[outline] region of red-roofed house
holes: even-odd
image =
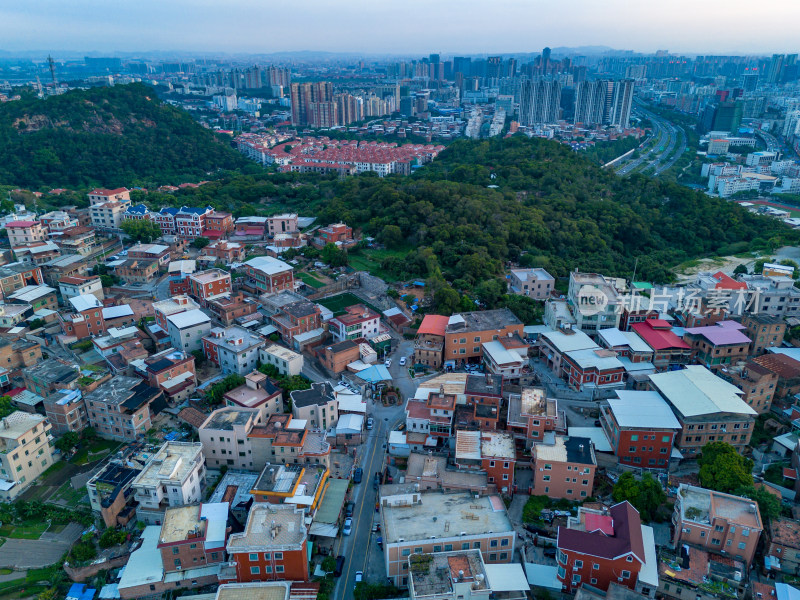
[[[622,585],[652,597],[658,584],[656,570],[654,582],[640,580],[649,555],[655,563],[655,549],[652,537],[648,535],[646,540],[639,514],[628,501],[611,506],[607,513],[581,507],[576,517],[569,517],[567,527],[559,526],[557,535],[558,561],[558,576],[564,591],[572,592],[585,584],[606,592],[612,582]],[[655,568],[655,564],[646,566]]]
[[[12,248],[27,246],[32,243],[37,242],[44,242],[47,238],[47,231],[40,221],[11,221],[5,226],[8,233],[9,241]]]
[[[630,327],[654,350],[653,363],[657,370],[661,371],[666,370],[671,366],[685,364],[690,360],[691,346],[671,331],[671,326],[667,321],[660,319],[648,319],[639,323],[635,323]]]
[[[414,363],[425,365],[437,370],[441,367],[443,360],[443,353],[446,329],[449,321],[449,317],[438,315],[428,314],[423,319],[422,323],[418,329],[414,347]]]
[[[717,281],[714,289],[739,290],[746,290],[747,286],[746,282],[736,280],[727,275],[720,271],[713,274],[712,278]]]

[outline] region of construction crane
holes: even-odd
[[[48,55],[47,60],[49,66],[54,92],[57,87],[57,80],[55,72],[55,64],[54,60],[51,55]]]
[[[42,85],[38,73],[36,76],[36,90],[37,88],[39,98],[44,98],[44,93]]]

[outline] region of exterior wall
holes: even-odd
[[[301,354],[295,353],[288,358],[284,358],[275,354],[268,352],[266,348],[260,348],[259,353],[260,361],[265,364],[270,364],[276,367],[281,374],[287,376],[291,376],[300,374],[304,365],[304,359]]]
[[[727,418],[722,414],[716,418],[710,418],[702,420],[689,420],[678,417],[682,427],[675,441],[676,445],[684,455],[692,455],[700,453],[703,445],[711,441],[725,441],[741,451],[747,446],[752,435],[754,417],[748,417],[744,415],[732,415]]]
[[[549,298],[551,293],[554,288],[554,279],[538,279],[534,281],[522,281],[512,269],[510,276],[510,285],[519,290],[518,294],[527,296],[534,299],[543,300]]]
[[[103,402],[96,402],[89,400],[87,404],[87,409],[89,424],[96,429],[97,433],[102,437],[124,441],[135,441],[138,436],[142,435],[152,427],[149,402],[134,413],[129,414],[120,412],[120,406]]]
[[[488,483],[493,484],[502,492],[507,488],[504,493],[511,494],[514,490],[514,474],[515,460],[507,458],[483,457],[481,461],[482,468],[487,474],[487,479]]]
[[[618,387],[623,384],[625,372],[624,367],[613,369],[599,370],[595,368],[584,369],[580,367],[566,355],[564,355],[562,366],[565,379],[570,387],[578,391],[583,390],[585,385],[592,384],[588,387],[595,387],[599,388],[610,387]]]
[[[464,361],[473,358],[477,358],[481,356],[481,344],[492,341],[499,337],[505,337],[511,334],[515,333],[523,338],[523,326],[520,324],[505,326],[499,330],[477,331],[453,333],[445,333],[445,349],[444,360]]]
[[[292,412],[295,419],[300,419],[307,420],[309,428],[317,428],[326,429],[338,422],[338,404],[334,399],[321,406],[316,404],[303,407],[293,406]]]
[[[201,324],[179,329],[168,321],[168,329],[172,343],[173,348],[189,353],[203,348],[202,338],[207,335],[211,328],[210,322],[201,323]]]
[[[767,555],[779,558],[782,573],[797,575],[800,571],[800,548],[791,547],[783,544],[776,543],[770,540],[768,544],[768,550]]]
[[[53,428],[53,434],[59,434],[83,430],[88,424],[88,417],[83,399],[61,405],[47,399],[44,403],[46,415]]]
[[[264,581],[286,580],[291,581],[309,581],[307,546],[307,542],[305,539],[298,550],[271,551],[269,546],[265,546],[262,552],[250,553],[234,553],[230,555],[230,560],[236,563],[237,581],[241,583]]]
[[[387,577],[398,587],[407,587],[408,581],[408,556],[421,553],[428,554],[435,552],[464,550],[469,549],[479,549],[485,563],[490,564],[510,563],[513,559],[515,540],[515,535],[514,531],[471,535],[433,540],[414,540],[387,544],[384,551],[384,557]]]
[[[625,586],[634,589],[636,585],[641,567],[641,563],[630,555],[613,560],[601,558],[568,550],[559,549],[557,557],[558,569],[558,578],[569,593],[586,584],[607,592],[610,583],[614,582]]]
[[[761,321],[755,316],[747,314],[742,317],[742,323],[746,328],[746,334],[751,340],[749,352],[750,356],[758,356],[764,353],[769,347],[780,346],[783,341],[786,330],[786,324],[782,321],[776,323]]]
[[[692,347],[692,358],[700,364],[702,364],[711,370],[716,371],[724,367],[746,359],[749,349],[749,344],[715,345],[711,344],[704,336],[693,336],[686,334],[683,339]]]
[[[40,222],[34,222],[34,224],[26,227],[6,226],[6,229],[11,247],[23,247],[35,242],[42,242],[47,240],[47,232]]]
[[[9,444],[6,452],[0,454],[0,477],[7,480],[16,482],[16,485],[9,490],[0,492],[0,499],[7,501],[13,500],[47,469],[53,464],[52,448],[50,444],[49,435],[52,426],[44,419],[32,426],[30,430]]]
[[[532,494],[539,495],[546,495],[552,498],[563,498],[580,501],[592,496],[595,469],[595,465],[573,465],[569,463],[542,460],[537,458],[533,463],[533,487]]]
[[[778,384],[778,375],[772,371],[762,375],[756,374],[750,369],[746,378],[734,373],[730,372],[726,378],[729,378],[732,383],[744,391],[742,398],[745,402],[760,414],[769,412]]]
[[[337,374],[345,371],[348,364],[360,359],[360,352],[357,345],[353,347],[339,352],[333,352],[326,349],[322,358],[322,364],[332,373]]]
[[[749,566],[752,562],[760,536],[761,530],[742,527],[716,515],[711,515],[711,524],[694,522],[689,520],[682,520],[678,503],[676,503],[676,509],[673,515],[673,523],[675,527],[674,539],[676,543],[687,543],[717,554],[723,553],[743,561]]]
[[[268,275],[263,272],[245,264],[244,269],[245,275],[254,281],[254,287],[264,292],[273,293],[284,290],[294,290],[294,279],[293,270],[287,271],[273,275]]]

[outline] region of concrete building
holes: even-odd
[[[444,365],[454,366],[469,362],[478,362],[482,356],[482,344],[486,342],[495,341],[501,337],[507,337],[515,335],[522,336],[523,332],[523,324],[508,308],[502,309],[461,313],[449,317],[445,333],[444,358]]]
[[[59,290],[63,300],[66,301],[73,297],[92,294],[101,302],[104,298],[103,286],[99,276],[90,276],[86,277],[78,276],[66,276],[58,280]]]
[[[211,319],[199,309],[190,310],[174,313],[166,317],[167,327],[171,340],[174,349],[190,353],[194,351],[203,349],[203,338],[211,331]]]
[[[362,304],[349,306],[344,309],[345,313],[330,319],[328,323],[331,334],[336,342],[361,338],[370,339],[378,335],[380,331],[380,315]]]
[[[8,234],[9,241],[11,248],[24,247],[39,242],[46,242],[48,233],[46,229],[40,221],[14,221],[6,223],[5,227]]]
[[[448,317],[439,315],[427,314],[424,317],[416,335],[414,346],[414,364],[421,364],[436,370],[440,369],[443,363],[443,359],[445,342],[445,337],[449,319]]]
[[[285,342],[291,344],[295,336],[305,333],[312,332],[320,329],[322,324],[322,318],[319,306],[312,302],[305,300],[300,300],[282,304],[270,318]]]
[[[576,323],[576,328],[590,336],[596,336],[600,329],[619,327],[621,299],[613,283],[602,275],[594,273],[580,273],[574,270],[570,275],[567,301]]]
[[[311,388],[304,390],[295,390],[290,393],[292,401],[292,413],[294,418],[306,420],[311,427],[325,430],[336,425],[339,419],[338,408],[338,403],[331,384],[327,382],[312,383]]]
[[[225,547],[228,535],[227,529],[228,525],[229,503],[207,503],[176,507],[170,507],[165,510],[164,519],[159,537],[158,549],[165,574],[222,563],[226,558]]]
[[[112,233],[121,233],[120,225],[130,204],[130,195],[128,190],[124,188],[114,189],[115,190],[96,189],[89,192],[90,212],[92,223],[96,230]]]
[[[414,554],[427,554],[471,549],[479,550],[486,564],[509,563],[513,561],[516,534],[500,497],[496,496],[475,497],[468,493],[422,493],[418,491],[409,491],[392,495],[381,495],[380,504],[381,522],[383,526],[384,558],[387,577],[398,587],[409,587],[409,566],[408,557]]]
[[[771,315],[756,313],[745,313],[740,320],[745,329],[746,336],[751,340],[749,351],[749,356],[759,356],[765,353],[769,348],[781,346],[786,332],[786,322],[780,317]]]
[[[254,470],[253,463],[254,459],[251,445],[248,439],[248,435],[253,427],[262,423],[261,412],[257,409],[249,409],[234,407],[226,407],[215,410],[198,429],[199,440],[203,445],[202,449],[208,468],[218,469],[224,466],[229,469],[246,470]]]
[[[285,376],[291,376],[298,375],[302,372],[304,361],[302,354],[297,353],[287,348],[274,344],[259,348],[259,359],[262,364],[268,364],[272,365],[277,369],[279,373]]]
[[[244,408],[255,408],[259,410],[263,421],[269,416],[283,411],[283,402],[281,389],[275,386],[267,376],[257,371],[253,371],[245,376],[244,384],[224,394],[226,406],[236,406]]]
[[[90,504],[94,512],[100,514],[106,527],[124,526],[135,516],[135,508],[128,503],[131,494],[130,488],[133,481],[140,471],[140,469],[123,465],[116,462],[109,462],[93,475],[86,484]]]
[[[15,499],[48,468],[53,464],[50,430],[51,426],[44,416],[20,411],[15,411],[0,421],[0,498],[7,502]]]
[[[288,413],[271,414],[264,424],[252,427],[249,432],[247,442],[253,451],[253,468],[260,472],[269,464],[321,465],[330,470],[330,458],[331,446],[326,439],[327,432],[320,430],[312,430],[305,420],[295,419]]]
[[[511,393],[508,399],[507,430],[513,434],[517,443],[529,450],[532,445],[543,442],[547,434],[566,433],[566,415],[564,410],[558,410],[557,398],[548,398],[543,387],[523,387],[519,394]]]
[[[510,292],[515,294],[522,295],[538,300],[545,300],[549,298],[554,288],[555,282],[554,278],[546,270],[539,268],[531,268],[527,269],[511,269],[508,284]]]
[[[203,352],[209,360],[220,367],[224,374],[236,373],[242,376],[255,370],[259,361],[259,350],[265,346],[266,342],[265,338],[245,328],[235,325],[227,328],[212,328],[208,334],[202,338]]]
[[[743,391],[742,400],[759,414],[763,414],[769,412],[778,387],[779,378],[777,373],[752,360],[737,365],[720,372],[719,375]]]
[[[134,491],[134,498],[139,504],[137,511],[138,518],[147,524],[159,525],[163,522],[164,512],[168,507],[182,506],[200,502],[206,483],[206,470],[201,443],[179,442],[166,442],[137,476],[131,485]]]
[[[245,276],[243,284],[251,288],[257,293],[273,293],[285,290],[294,290],[295,285],[293,271],[293,267],[281,260],[266,256],[260,256],[249,260],[243,264],[242,268]]]
[[[85,396],[84,400],[90,426],[94,427],[99,435],[105,438],[124,441],[133,441],[143,439],[146,433],[152,426],[152,418],[167,406],[162,390],[150,387],[146,382],[134,377],[116,376]]]
[[[189,290],[189,294],[195,298],[203,305],[214,300],[231,294],[232,288],[231,274],[220,269],[209,269],[204,271],[194,273],[188,276]]]
[[[712,370],[716,371],[745,359],[749,352],[751,341],[741,330],[745,329],[744,325],[734,321],[718,321],[716,324],[702,327],[685,328],[683,339],[690,345],[692,360]]]
[[[54,393],[45,399],[43,403],[46,415],[53,428],[53,433],[60,434],[71,432],[78,432],[86,428],[89,424],[85,403],[80,390],[64,389]]]
[[[690,457],[699,453],[704,445],[711,441],[725,441],[741,451],[747,446],[752,434],[756,411],[741,400],[742,390],[718,377],[701,365],[689,365],[683,370],[658,373],[649,376],[651,388],[657,391],[670,405],[681,426],[675,441],[676,446],[684,456]]]
[[[794,519],[780,517],[770,520],[768,533],[766,557],[771,563],[773,569],[793,576],[800,571],[800,524]]]
[[[487,482],[494,485],[498,491],[506,495],[512,495],[515,490],[514,478],[516,458],[514,439],[512,435],[504,432],[474,431],[456,430],[455,463],[459,469],[468,470],[479,470],[487,473]]]
[[[757,503],[752,500],[682,483],[679,487],[673,517],[674,531],[673,544],[689,544],[713,553],[722,554],[745,562],[748,567],[752,564],[763,525]]]
[[[555,436],[553,444],[544,443],[536,444],[532,449],[532,460],[533,476],[531,493],[537,495],[545,495],[552,498],[562,498],[579,501],[592,496],[595,470],[597,463],[592,442],[589,438]]]

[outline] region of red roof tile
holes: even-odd
[[[656,351],[672,348],[684,349],[688,350],[691,347],[669,329],[663,329],[661,324],[670,325],[665,321],[657,319],[653,320],[648,320],[638,323],[634,323],[631,327],[648,345]]]
[[[557,536],[557,548],[565,550],[611,560],[631,554],[643,564],[645,563],[644,545],[641,528],[640,514],[626,501],[613,506],[608,511],[613,522],[614,536],[608,536],[601,532],[592,532],[559,526]]]
[[[444,337],[449,320],[449,317],[431,314],[427,314],[424,318],[418,330],[417,334],[428,334],[440,336]]]

